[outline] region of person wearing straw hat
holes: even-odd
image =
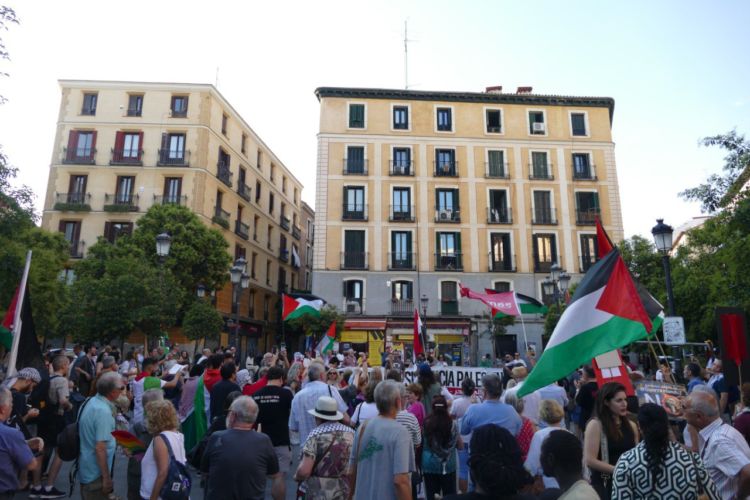
[[[330,396],[320,396],[316,402],[314,409],[307,412],[315,418],[316,426],[310,433],[302,448],[302,459],[295,474],[295,481],[304,482],[302,486],[305,490],[305,499],[328,499],[349,498],[349,482],[347,474],[349,460],[354,440],[354,433],[352,428],[341,423],[344,416],[338,409],[338,402]]]

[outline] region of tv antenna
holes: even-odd
[[[404,44],[404,76],[405,80],[404,82],[406,91],[409,89],[408,74],[408,43],[416,41],[408,38],[408,19],[404,21],[404,36],[403,40]]]

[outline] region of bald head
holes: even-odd
[[[719,409],[717,400],[712,390],[709,387],[710,392],[703,390],[697,390],[696,386],[688,397],[685,403],[685,417],[688,423],[700,430],[709,425],[719,418]]]

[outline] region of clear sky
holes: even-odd
[[[0,80],[0,93],[10,100],[0,108],[0,141],[13,164],[21,168],[20,180],[35,189],[40,209],[44,197],[60,100],[57,79],[87,79],[215,83],[218,66],[218,89],[304,185],[303,198],[313,206],[319,108],[313,92],[317,86],[404,87],[403,23],[409,21],[409,77],[410,89],[480,91],[489,85],[503,85],[506,91],[530,84],[536,93],[612,97],[616,100],[613,131],[626,235],[649,234],[657,216],[676,226],[700,213],[698,205],[684,203],[676,194],[722,168],[722,153],[698,146],[699,138],[728,131],[750,132],[750,1],[640,1],[623,2],[581,1],[405,1],[254,1],[130,0],[126,2],[67,0],[7,0],[3,3],[15,8],[22,23],[2,34],[13,59],[0,65],[11,76]]]

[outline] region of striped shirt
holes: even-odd
[[[422,440],[421,430],[417,418],[409,412],[405,410],[401,410],[396,417],[396,421],[407,429],[411,437],[413,444],[415,447],[420,445]]]
[[[739,485],[739,473],[742,468],[750,463],[750,449],[742,434],[731,426],[723,423],[721,419],[717,417],[713,422],[699,431],[700,439],[700,454],[706,468],[722,499],[732,499],[736,495]]]

